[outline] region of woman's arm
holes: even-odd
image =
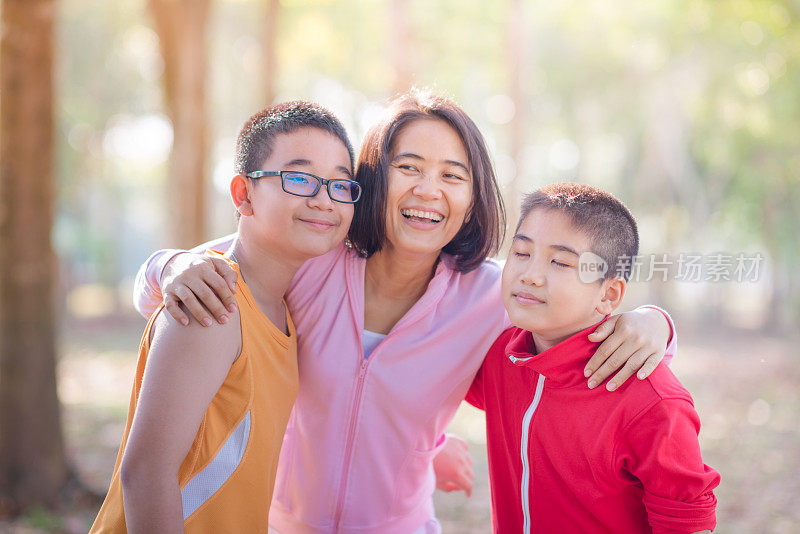
[[[183,515],[178,477],[178,471],[195,438],[207,409],[241,350],[241,336],[239,316],[236,311],[228,324],[205,329],[195,321],[185,327],[178,324],[167,313],[160,314],[153,327],[154,334],[145,370],[136,410],[120,468],[126,523],[129,532],[183,532]]]
[[[600,384],[614,372],[619,371],[605,387],[612,392],[635,373],[640,380],[646,378],[666,356],[667,362],[671,360],[677,349],[677,340],[674,324],[667,312],[655,306],[647,305],[626,313],[611,316],[590,335],[590,340],[596,342],[603,341],[587,364],[584,373],[588,380],[588,388],[593,388]]]
[[[468,450],[468,444],[458,436],[448,434],[444,438],[446,442],[443,447],[434,458],[433,465],[436,478],[436,488],[442,491],[449,492],[463,490],[468,498],[471,497],[474,481],[473,462]]]
[[[590,339],[602,343],[587,364],[585,372],[590,388],[596,387],[617,370],[617,375],[605,386],[612,391],[636,373],[639,379],[645,379],[665,357],[668,363],[676,352],[676,338],[674,326],[668,313],[654,306],[643,306],[634,311],[612,316],[599,327]],[[213,318],[223,324],[227,319],[227,314],[234,304],[233,295],[236,273],[227,263],[217,258],[184,253],[172,257],[171,261],[151,258],[142,268],[137,279],[137,287],[144,286],[138,279],[146,279],[146,285],[151,294],[161,296],[160,284],[167,296],[164,300],[168,312],[179,322],[187,325],[188,317],[186,310],[205,326],[211,326]],[[146,291],[138,290],[136,295],[144,295]]]
[[[235,291],[236,273],[224,261],[217,258],[208,258],[202,254],[207,250],[212,249],[224,252],[228,250],[237,234],[230,235],[207,242],[188,251],[177,249],[163,249],[152,254],[140,268],[136,276],[133,293],[133,303],[138,312],[147,318],[163,303],[162,287],[175,282],[175,277],[187,269],[199,267],[195,283],[199,291],[204,290],[198,282],[204,281],[209,293],[217,292],[219,305],[214,307],[214,316],[219,320],[234,303],[232,292]],[[177,321],[188,324],[188,318],[176,303],[167,302],[167,309]],[[200,321],[210,318],[204,308],[198,304],[200,310],[195,306],[193,315]],[[187,299],[186,305],[194,304],[196,300]]]

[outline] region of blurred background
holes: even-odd
[[[597,0],[532,1],[492,0],[3,0],[0,64],[0,532],[86,532],[106,491],[124,426],[139,338],[145,322],[131,307],[132,281],[140,264],[158,247],[188,247],[235,230],[234,210],[227,194],[238,130],[248,117],[270,103],[297,98],[315,100],[339,114],[357,145],[393,96],[415,85],[434,88],[459,102],[486,135],[513,222],[521,193],[554,181],[581,181],[607,189],[625,201],[639,220],[643,255],[640,276],[631,284],[625,307],[654,302],[671,312],[679,329],[679,353],[671,367],[693,394],[703,423],[701,442],[706,462],[720,471],[718,532],[800,532],[800,328],[800,246],[800,3],[796,0],[655,0],[648,2]],[[474,496],[436,493],[437,511],[447,534],[491,531],[482,414],[464,405],[451,428],[470,442],[477,466]]]

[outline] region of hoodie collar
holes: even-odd
[[[545,351],[534,355],[534,342],[530,331],[519,329],[511,338],[505,349],[505,355],[513,365],[525,367],[545,376],[549,387],[570,387],[585,382],[584,370],[586,362],[591,358],[600,343],[588,341],[588,336],[602,323],[608,318],[606,317],[600,322],[577,333]]]
[[[447,290],[454,282],[453,278],[460,274],[455,268],[455,257],[441,252],[433,276],[428,285],[425,292],[406,314],[395,324],[390,333],[394,332],[400,327],[404,328],[417,321],[430,311],[443,297]],[[363,329],[365,297],[364,291],[366,259],[351,248],[346,265],[346,277],[353,316],[359,331]]]

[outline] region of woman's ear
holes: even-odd
[[[230,192],[232,200],[238,212],[243,216],[249,216],[253,214],[252,204],[250,199],[252,182],[248,178],[241,174],[234,177],[231,181],[230,188]]]
[[[610,315],[620,304],[626,291],[626,284],[625,280],[619,277],[603,280],[602,284],[600,300],[595,309],[602,315]]]

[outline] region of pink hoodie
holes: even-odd
[[[432,461],[445,442],[441,438],[468,390],[489,346],[510,324],[502,304],[500,289],[500,267],[490,260],[465,275],[454,270],[452,258],[443,254],[426,292],[375,349],[370,358],[364,359],[361,341],[364,319],[364,273],[366,260],[343,245],[325,255],[308,261],[298,272],[286,297],[297,330],[300,388],[282,447],[269,523],[283,534],[310,533],[408,534],[433,519],[432,495],[436,487]],[[146,316],[161,300],[157,281],[171,251],[154,254],[139,272],[135,292],[137,309]],[[226,250],[233,237],[200,246]],[[674,354],[675,335],[668,350]]]

